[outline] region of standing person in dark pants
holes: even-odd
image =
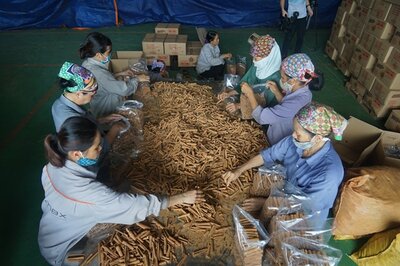
[[[281,11],[282,13],[282,17],[286,17],[290,18],[295,17],[294,14],[298,14],[297,19],[291,19],[292,22],[289,28],[286,32],[282,48],[282,59],[287,57],[289,48],[294,34],[298,34],[297,35],[296,43],[294,53],[300,53],[302,48],[303,40],[305,34],[307,21],[307,16],[313,16],[313,11],[310,4],[309,0],[288,0],[288,8],[286,12],[285,6],[286,4],[286,0],[280,0]]]

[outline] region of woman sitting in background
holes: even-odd
[[[206,37],[206,44],[202,48],[198,60],[196,70],[200,77],[206,79],[213,78],[216,80],[223,80],[224,73],[225,63],[224,59],[229,59],[232,57],[232,53],[220,54],[220,50],[218,45],[220,40],[219,35],[216,31],[208,31]]]
[[[219,100],[223,100],[231,96],[238,95],[242,93],[241,87],[246,86],[246,87],[258,84],[265,84],[269,81],[279,82],[280,77],[281,55],[279,46],[275,40],[275,39],[268,35],[260,37],[253,42],[250,53],[253,58],[253,64],[239,82],[240,85],[233,89],[223,92],[217,96]],[[273,107],[277,102],[273,93],[269,90],[265,90],[265,95],[267,106]],[[240,103],[231,103],[226,106],[227,111],[233,113],[240,108]]]
[[[184,203],[191,204],[205,199],[202,192],[198,190],[189,191],[181,194],[167,197],[158,197],[154,195],[139,195],[127,193],[119,193],[115,192],[96,180],[93,172],[88,170],[86,166],[95,164],[101,150],[101,135],[95,123],[85,117],[72,117],[66,120],[57,134],[47,136],[44,143],[47,157],[49,163],[44,167],[42,175],[42,184],[45,194],[42,206],[43,215],[40,221],[38,239],[40,250],[45,259],[52,265],[64,265],[67,254],[75,245],[84,247],[85,235],[98,223],[109,223],[132,224],[143,220],[150,215],[158,215],[160,210],[175,205]]]
[[[111,57],[112,47],[112,43],[110,39],[101,33],[93,32],[88,35],[79,50],[81,59],[84,59],[82,65],[93,73],[98,83],[98,93],[93,98],[90,105],[92,113],[97,117],[101,117],[113,113],[116,107],[122,104],[126,97],[133,94],[137,90],[138,82],[142,82],[149,81],[149,77],[145,75],[138,75],[137,77],[133,77],[133,73],[130,69],[119,73],[112,74],[108,69],[108,65]],[[127,81],[115,79],[120,76],[127,76],[131,77]]]

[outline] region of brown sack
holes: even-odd
[[[251,107],[250,102],[248,98],[248,97],[243,94],[241,94],[240,99],[240,105],[241,109],[242,119],[252,119],[252,111],[253,111]]]
[[[342,187],[340,197],[335,206],[335,217],[333,233],[336,239],[351,239],[382,231],[400,224],[400,169],[383,166],[374,166],[376,167],[353,168],[349,169],[346,173],[346,181]]]

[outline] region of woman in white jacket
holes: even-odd
[[[202,192],[197,190],[189,191],[179,195],[159,197],[154,195],[139,195],[128,193],[117,193],[96,180],[93,172],[88,170],[87,167],[96,163],[101,150],[101,138],[100,133],[95,123],[84,117],[71,117],[66,120],[57,134],[47,136],[45,140],[45,149],[49,163],[44,167],[41,180],[45,195],[42,205],[43,214],[40,222],[38,240],[41,253],[50,265],[64,265],[68,251],[80,242],[79,245],[83,244],[84,236],[98,223],[109,223],[132,224],[143,220],[151,214],[158,215],[161,209],[178,204],[185,203],[191,204],[205,199]]]

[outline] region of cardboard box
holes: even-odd
[[[368,91],[371,90],[372,87],[376,78],[374,74],[373,74],[371,70],[363,69],[360,72],[358,79],[359,81]]]
[[[151,65],[152,64],[154,60],[161,60],[166,64],[164,65],[169,66],[171,65],[170,56],[168,55],[162,54],[158,54],[160,55],[146,55],[145,57],[147,65]]]
[[[155,28],[155,33],[160,34],[176,35],[180,34],[179,33],[180,24],[174,23],[158,23]]]
[[[359,45],[368,51],[371,51],[371,49],[375,40],[376,40],[376,37],[375,37],[371,34],[365,31],[362,34],[361,39],[360,37]]]
[[[395,48],[392,51],[391,55],[388,60],[387,63],[388,66],[398,73],[400,72],[400,50]]]
[[[197,63],[198,57],[200,56],[196,55],[178,55],[178,67],[195,67]]]
[[[359,0],[361,6],[367,7],[368,8],[372,8],[375,1],[376,0]]]
[[[337,39],[343,37],[346,31],[346,27],[340,24],[336,23],[335,22],[332,26],[331,32],[330,39],[333,45],[336,45]]]
[[[366,23],[359,20],[352,15],[351,14],[349,18],[347,30],[355,35],[359,38],[361,37],[365,24]]]
[[[399,73],[395,71],[386,64],[385,64],[378,62],[375,66],[373,70],[373,73],[388,89],[393,90],[400,90],[400,73]]]
[[[360,6],[357,6],[353,14],[351,15],[354,17],[359,21],[364,24],[370,12],[370,9],[364,6],[358,5]]]
[[[400,49],[400,32],[398,29],[393,36],[391,42],[392,45],[396,48]]]
[[[361,70],[364,68],[359,64],[358,64],[356,60],[352,59],[351,58],[349,66],[349,70],[353,77],[358,78],[361,72]]]
[[[371,109],[374,113],[376,117],[386,117],[389,112],[392,109],[400,107],[400,91],[393,91],[388,89],[383,83],[376,79],[374,83],[373,87],[370,92],[366,92],[364,96],[364,101]]]
[[[330,41],[327,41],[325,48],[325,52],[328,56],[328,57],[334,61],[336,60],[338,55],[338,51],[336,49]]]
[[[164,41],[167,35],[165,34],[155,34],[149,33],[145,35],[145,37],[142,42],[143,50],[146,55],[164,54]]]
[[[400,132],[400,109],[394,109],[396,110],[392,110],[389,116],[386,121],[385,125],[385,128],[391,131]]]
[[[397,4],[392,6],[387,17],[386,21],[390,23],[399,29],[400,27],[400,5],[398,2]]]
[[[338,56],[336,62],[336,64],[339,70],[346,76],[350,76],[349,66],[349,62],[343,57],[342,56]]]
[[[335,21],[336,23],[341,24],[347,24],[348,18],[349,18],[349,14],[343,7],[339,7],[336,14]]]
[[[372,47],[371,51],[377,59],[378,61],[382,63],[386,63],[388,60],[392,52],[393,48],[392,44],[389,41],[385,40],[377,39],[374,41],[374,45]]]
[[[381,20],[386,21],[388,17],[390,9],[391,9],[392,5],[391,3],[381,0],[377,0],[374,5],[370,12],[370,16]]]
[[[383,131],[379,141],[367,159],[367,162],[371,165],[383,165],[395,167],[400,168],[400,159],[395,156],[399,154],[393,150],[400,146],[400,134],[395,132]]]
[[[355,11],[357,4],[355,1],[351,0],[343,0],[340,7],[341,7],[347,12],[350,14],[351,14]]]
[[[172,55],[185,55],[186,53],[186,49],[187,35],[167,35],[169,36],[165,39],[164,44],[165,54]]]
[[[357,45],[354,50],[352,58],[354,59],[366,69],[372,69],[377,60],[376,59],[374,55],[373,55],[368,51],[361,47],[362,46]]]
[[[129,68],[129,65],[135,63],[139,62],[140,59],[144,57],[144,55],[142,51],[117,51],[112,54],[112,57],[109,65],[109,69],[112,73],[116,73],[124,71]]]
[[[361,102],[363,97],[367,91],[367,90],[361,83],[356,80],[353,86],[352,87],[353,92],[357,95],[357,99],[360,103]]]
[[[378,19],[371,17],[369,17],[366,22],[365,30],[367,31],[379,39],[385,39],[385,40],[389,39],[393,36],[395,29],[393,25]]]
[[[360,166],[368,157],[377,145],[379,141],[382,134],[381,130],[358,119],[354,117],[350,117],[348,124],[343,134],[342,141],[332,141],[332,144],[342,160],[345,166],[347,167],[354,166],[352,167]]]
[[[200,41],[188,41],[187,44],[187,55],[199,55],[202,48],[202,45]]]

